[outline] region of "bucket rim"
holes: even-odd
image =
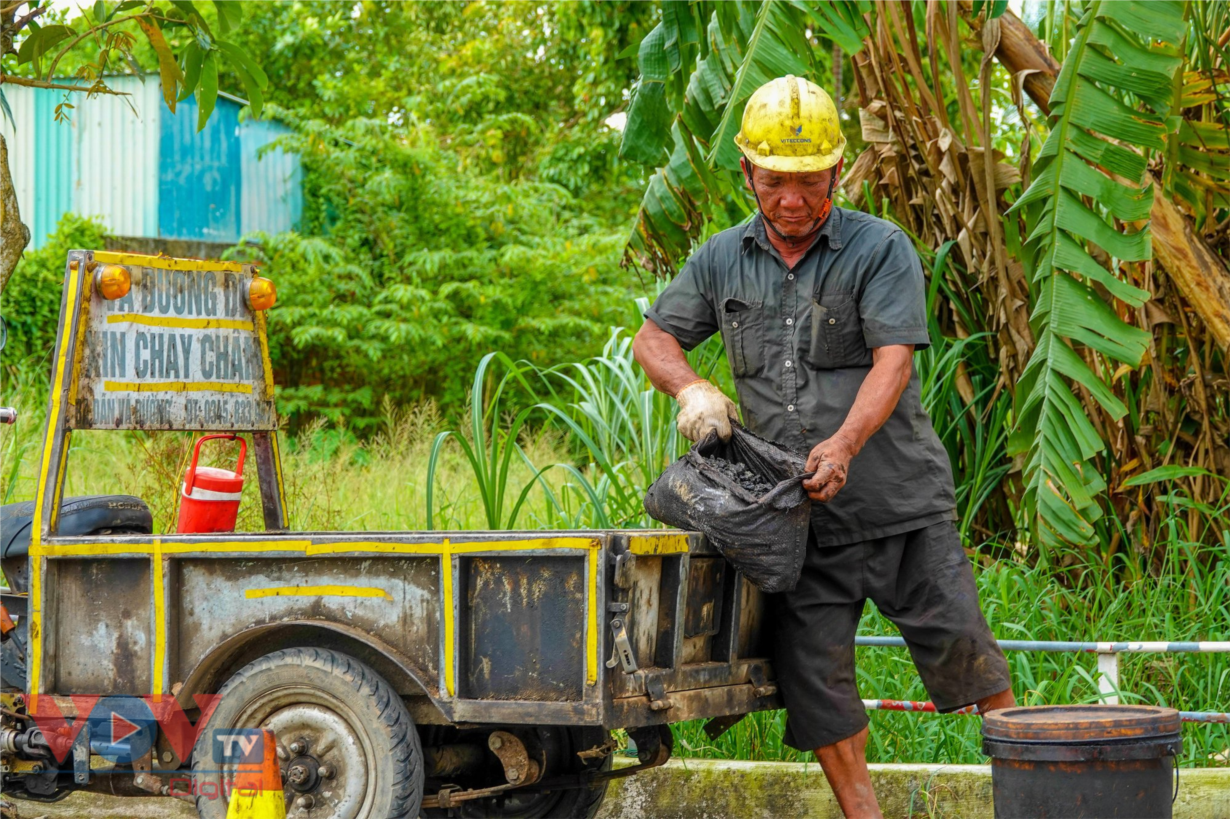
[[[1181,719],[1178,710],[1156,706],[1131,705],[1089,704],[1085,705],[1052,705],[1019,707],[996,710],[984,717],[982,733],[987,740],[1016,743],[1035,743],[1073,745],[1093,745],[1178,736],[1181,730]]]

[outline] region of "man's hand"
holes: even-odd
[[[681,407],[677,417],[677,427],[682,435],[693,442],[701,440],[712,430],[717,430],[719,437],[723,440],[728,440],[732,434],[730,420],[738,420],[737,408],[733,402],[713,384],[706,380],[697,380],[683,387],[675,397]]]
[[[828,503],[846,483],[849,465],[857,450],[853,443],[840,435],[836,435],[814,446],[809,454],[806,465],[807,471],[815,471],[815,476],[803,482],[803,486],[812,500]]]

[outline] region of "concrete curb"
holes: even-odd
[[[652,815],[656,819],[788,819],[796,816],[811,819],[842,819],[842,814],[818,764],[743,762],[707,760],[674,760],[663,768],[621,781],[619,794],[609,794],[599,819],[630,819]],[[872,780],[885,818],[942,816],[948,819],[981,819],[992,816],[990,766],[871,765]]]
[[[614,783],[598,819],[637,819],[648,816],[670,819],[842,819],[841,812],[817,764],[738,762],[707,760],[673,760],[662,768]],[[987,765],[892,765],[869,765],[874,786],[886,819],[918,819],[937,816],[946,819],[989,819],[993,818],[991,767]],[[1181,769],[1179,794],[1175,804],[1174,819],[1230,819],[1230,768]]]
[[[843,819],[817,764],[674,760],[663,768],[613,782],[598,819],[804,819]],[[920,819],[940,816],[944,819],[992,819],[990,766],[940,765],[871,765],[871,776],[886,819]],[[197,813],[188,803],[168,798],[122,798],[91,794],[77,794],[52,805],[12,800],[21,819],[195,819]],[[1230,768],[1182,769],[1174,819],[1227,819],[1230,815]]]

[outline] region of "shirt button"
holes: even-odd
[[[793,319],[791,318],[787,318],[785,322],[787,326],[791,326],[793,323]]]
[[[832,325],[836,323],[836,321],[834,318],[830,318],[828,321],[829,324]]]
[[[733,328],[738,328],[738,326],[739,326],[737,321],[731,323]]]
[[[786,360],[785,363],[785,365],[787,368],[792,366],[792,362],[790,360]]]
[[[787,277],[788,280],[793,280],[794,278],[794,274],[790,273]]]
[[[788,412],[793,412],[794,410],[794,405],[792,404],[787,407]]]

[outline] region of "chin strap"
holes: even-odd
[[[811,238],[830,213],[832,206],[832,191],[838,174],[836,170],[830,175],[830,182],[824,203],[821,208],[819,213],[805,234],[797,237],[786,236],[774,225],[765,212],[761,204],[753,182],[750,169],[751,163],[744,167],[745,176],[752,190],[759,211],[766,225],[782,240],[792,245],[796,244]]]

